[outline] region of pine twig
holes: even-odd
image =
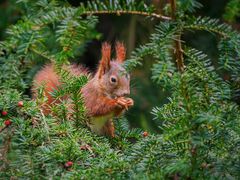
[[[109,11],[105,10],[102,10],[98,11],[87,11],[82,13],[82,15],[92,15],[107,14],[115,14],[119,15],[126,14],[136,15],[149,16],[160,19],[165,20],[171,20],[171,17],[165,16],[160,14],[154,13],[150,13],[139,11],[133,11],[123,10]]]

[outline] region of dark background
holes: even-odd
[[[77,58],[76,61],[80,62],[93,71],[96,69],[100,55],[100,49],[102,41],[110,41],[113,45],[116,40],[123,41],[126,45],[128,58],[134,48],[149,41],[149,37],[152,32],[154,32],[154,27],[159,21],[138,16],[126,15],[119,16],[111,15],[100,15],[97,29],[102,35],[101,40],[94,40],[88,43],[83,55]],[[167,89],[163,92],[162,88],[153,83],[150,79],[151,75],[150,68],[151,70],[152,60],[150,56],[144,60],[143,66],[138,68],[132,72],[131,78],[132,80],[131,86],[132,91],[131,96],[135,101],[135,105],[127,114],[128,119],[133,127],[141,127],[149,131],[157,131],[155,122],[151,120],[152,118],[151,111],[153,107],[162,105],[168,101],[167,97],[169,96]],[[209,55],[213,62],[217,62],[217,47],[216,47],[218,39],[212,34],[205,32],[187,32],[182,36],[185,43],[202,51]],[[17,22],[23,13],[20,6],[16,4],[16,0],[2,0],[0,3],[0,40],[4,40],[6,36],[6,27]],[[225,11],[225,7],[228,1],[226,0],[200,0],[199,2],[204,6],[196,11],[195,15],[206,16],[219,19],[224,22],[222,17]],[[69,3],[74,6],[78,6],[80,1],[81,3],[86,1],[68,0]],[[239,24],[240,20],[238,17],[237,22],[232,24],[235,28],[239,30]],[[157,7],[161,7],[161,0],[155,0],[154,2]],[[157,8],[160,13],[162,8]]]

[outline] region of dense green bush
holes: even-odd
[[[29,0],[19,0],[24,15],[18,22],[7,29],[7,38],[0,43],[0,110],[2,114],[0,118],[0,178],[39,179],[104,179],[108,178],[121,179],[166,179],[170,178],[181,179],[238,179],[240,175],[240,109],[237,103],[239,98],[240,46],[240,34],[227,25],[222,23],[218,20],[207,17],[194,17],[191,13],[202,5],[194,0],[171,1],[164,6],[164,16],[156,13],[153,6],[142,1],[124,0],[94,1],[74,7],[65,2],[59,1],[38,1],[34,3]],[[116,131],[116,138],[112,139],[98,136],[90,132],[85,124],[84,108],[78,91],[88,80],[88,76],[74,77],[61,67],[65,64],[69,64],[74,58],[82,53],[88,42],[101,37],[95,27],[98,22],[97,14],[136,14],[157,19],[159,22],[150,38],[149,42],[135,49],[125,64],[126,69],[130,71],[142,64],[142,59],[146,57],[153,62],[152,70],[152,80],[162,88],[167,90],[171,94],[166,104],[162,106],[153,108],[152,112],[159,127],[158,134],[143,135],[143,131],[139,129],[131,129],[126,118],[115,119]],[[72,121],[68,120],[66,102],[52,108],[58,116],[45,116],[39,108],[39,104],[47,100],[41,95],[42,87],[38,89],[40,95],[35,100],[31,100],[28,91],[31,87],[33,75],[41,64],[53,62],[63,82],[62,88],[52,95],[58,98],[67,94],[71,96],[74,102],[74,115]],[[217,64],[213,66],[212,61],[202,52],[189,46],[181,40],[181,36],[188,31],[206,31],[214,34],[218,40],[218,46],[219,56]],[[232,20],[239,13],[239,9],[224,17]],[[233,0],[228,6],[239,3]],[[19,101],[23,101],[23,106],[19,105]],[[73,164],[67,164],[70,160]]]

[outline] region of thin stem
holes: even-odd
[[[177,37],[176,41],[175,39],[175,44],[176,50],[175,48],[176,61],[178,69],[181,73],[184,71],[184,65],[183,52],[181,42],[181,35],[180,33]],[[171,8],[171,16],[173,20],[176,20],[176,0],[170,0]]]
[[[45,116],[42,110],[40,110],[42,117],[42,118],[44,125],[45,128],[44,129],[46,130],[46,134],[47,136],[48,142],[50,142],[49,129],[49,127],[46,121]]]
[[[176,60],[179,71],[182,72],[184,71],[184,65],[183,52],[181,42],[181,35],[178,35],[178,39],[175,41],[176,47]]]
[[[82,15],[90,15],[105,14],[118,14],[116,15],[129,14],[136,15],[149,16],[164,20],[171,20],[171,17],[165,16],[160,14],[154,13],[150,13],[139,11],[135,11],[121,10],[111,11],[105,10],[101,10],[99,11],[87,11],[82,13]]]

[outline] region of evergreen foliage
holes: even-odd
[[[109,178],[118,179],[166,179],[170,178],[191,179],[238,179],[240,175],[240,111],[238,103],[239,98],[240,50],[240,35],[228,25],[222,23],[218,20],[207,17],[194,17],[190,14],[201,5],[195,0],[177,1],[175,16],[171,17],[155,14],[153,6],[142,1],[124,0],[90,1],[77,7],[72,7],[68,3],[59,1],[39,1],[33,3],[29,0],[19,0],[18,2],[28,8],[23,9],[25,16],[14,25],[10,26],[7,31],[8,37],[0,43],[0,111],[9,113],[0,117],[0,178],[35,179],[105,179]],[[152,69],[152,80],[162,88],[169,90],[171,94],[166,105],[153,108],[152,113],[159,127],[158,133],[143,136],[143,129],[131,129],[126,118],[122,117],[115,120],[116,132],[116,138],[112,139],[95,135],[86,126],[85,110],[79,90],[88,80],[88,76],[73,77],[65,67],[78,55],[82,53],[87,43],[93,39],[100,39],[100,34],[94,29],[99,20],[96,15],[101,13],[110,14],[136,14],[163,19],[156,27],[148,42],[133,51],[131,56],[124,65],[129,72],[138,67],[146,56],[153,62]],[[38,64],[53,63],[56,71],[61,77],[62,86],[51,94],[57,99],[66,95],[70,96],[73,104],[73,117],[67,117],[67,102],[63,100],[61,104],[54,106],[52,109],[56,116],[45,116],[38,106],[47,99],[43,96],[43,86],[37,89],[39,96],[32,100],[25,91],[32,86],[32,77]],[[212,61],[202,52],[189,46],[180,40],[185,31],[206,31],[212,33],[218,37],[219,61],[214,67]],[[166,16],[171,14],[171,4],[166,3]],[[179,59],[184,59],[184,66],[179,69]],[[18,105],[18,101],[24,101],[23,107]],[[10,120],[12,125],[6,125],[6,120]],[[226,73],[230,78],[226,79]]]

